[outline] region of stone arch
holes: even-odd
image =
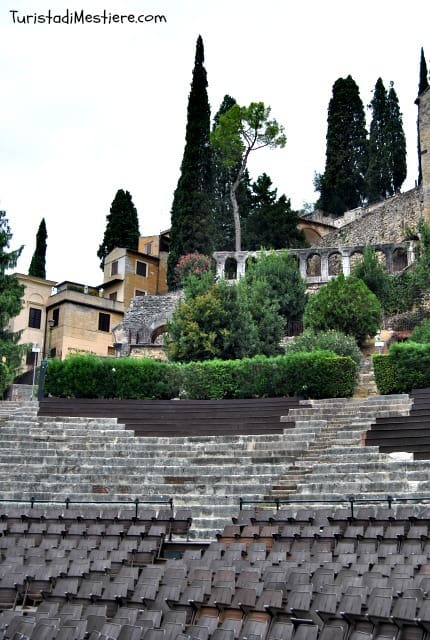
[[[310,226],[302,226],[301,229],[303,232],[305,236],[306,241],[310,244],[316,244],[321,239],[322,235],[321,233],[320,233],[314,228]]]
[[[156,344],[163,345],[163,336],[168,333],[167,326],[166,324],[161,324],[152,331],[150,336],[150,340],[151,344]]]
[[[306,277],[321,277],[321,256],[316,253],[312,253],[308,255],[306,262]]]
[[[379,250],[375,250],[375,254],[380,265],[384,267],[387,267],[387,260],[386,255],[383,250],[377,249]]]
[[[350,269],[351,273],[352,271],[356,265],[357,265],[363,261],[363,252],[360,250],[356,250],[351,253],[350,258]]]
[[[404,270],[408,265],[408,261],[407,250],[403,247],[398,247],[394,249],[392,256],[392,263],[393,273],[398,272]]]
[[[341,273],[343,273],[342,260],[342,254],[336,251],[329,254],[328,259],[328,276],[337,276]]]
[[[40,306],[44,306],[44,298],[39,293],[35,292],[32,292],[28,298],[28,303],[31,304],[35,304]]]
[[[226,259],[224,268],[225,278],[229,280],[235,280],[237,279],[237,275],[238,267],[237,260],[233,257],[230,256]]]

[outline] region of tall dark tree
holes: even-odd
[[[202,39],[200,35],[197,40],[193,74],[188,104],[185,148],[181,168],[181,173],[174,195],[171,213],[171,241],[169,254],[167,279],[170,288],[175,286],[175,268],[181,256],[191,252],[211,254],[213,250],[213,239],[212,172],[210,138],[210,109],[207,93],[207,76],[204,64],[204,49]]]
[[[230,189],[240,168],[239,164],[233,167],[224,165],[221,152],[217,149],[213,149],[212,159],[213,163],[213,183],[215,232],[214,239],[214,249],[218,251],[234,251],[235,245],[235,234],[233,214],[230,196]],[[249,172],[245,169],[237,194],[242,221],[247,219],[251,206],[251,188]],[[219,125],[220,116],[226,113],[236,102],[232,96],[225,95],[219,109],[214,118],[213,130]],[[248,248],[245,241],[244,247]]]
[[[403,129],[402,117],[397,96],[392,82],[388,94],[385,88],[382,79],[378,77],[370,106],[372,113],[372,118],[370,126],[369,147],[369,163],[366,177],[367,195],[369,202],[383,199],[399,192],[407,174],[406,159],[406,141]]]
[[[370,104],[372,115],[369,137],[369,163],[366,175],[366,189],[368,201],[371,202],[383,199],[392,194],[391,189],[390,163],[388,142],[387,135],[387,128],[389,117],[388,111],[387,92],[381,78],[378,78],[374,88],[373,97]]]
[[[420,95],[429,87],[428,76],[428,71],[426,62],[423,48],[421,48],[420,67],[420,73],[419,84],[418,95]]]
[[[123,247],[128,249],[137,250],[139,238],[139,228],[138,215],[129,192],[119,188],[111,205],[109,216],[107,216],[107,224],[104,235],[103,241],[98,250],[97,255],[101,259],[100,266],[103,270],[106,256],[116,247]]]
[[[42,218],[36,236],[36,247],[29,268],[29,275],[42,278],[46,278],[46,260],[47,238],[47,232],[45,220],[46,219]]]
[[[367,166],[367,137],[364,108],[359,93],[359,89],[350,74],[347,78],[339,78],[333,85],[332,96],[328,109],[327,128],[326,163],[324,173],[316,177],[315,185],[320,194],[316,207],[335,216],[341,216],[345,211],[358,207],[363,201],[365,192],[364,187],[364,176]]]
[[[423,48],[421,48],[420,67],[419,81],[418,96],[415,102],[419,106],[420,95],[429,87],[428,76],[428,71]],[[421,185],[422,181],[421,149],[420,132],[419,124],[419,120],[417,118],[417,140],[418,162],[418,185]]]
[[[298,218],[298,213],[292,210],[290,201],[285,195],[277,196],[277,189],[272,189],[272,181],[268,175],[264,173],[252,184],[252,205],[251,210],[243,225],[243,243],[247,250],[257,250],[263,247],[267,249],[280,249],[288,247],[298,247],[306,245],[305,237],[302,231],[297,228]]]
[[[392,193],[396,193],[400,192],[401,187],[406,178],[407,173],[406,152],[406,139],[403,128],[402,113],[401,115],[397,94],[391,81],[387,99],[388,120],[387,127],[387,140],[391,178],[391,189]]]
[[[0,370],[0,397],[5,387],[15,376],[19,371],[25,346],[17,344],[21,334],[12,332],[8,328],[9,320],[18,314],[22,307],[22,299],[24,292],[24,286],[20,284],[14,275],[7,274],[8,270],[15,268],[22,251],[22,246],[16,250],[8,251],[12,234],[4,211],[0,211]]]

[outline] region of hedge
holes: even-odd
[[[357,366],[350,357],[339,357],[327,351],[317,351],[309,353],[299,353],[271,358],[263,356],[240,360],[224,361],[219,360],[181,364],[161,362],[150,359],[116,358],[99,359],[93,356],[72,356],[63,361],[52,359],[48,365],[45,387],[45,393],[57,397],[168,399],[179,396],[191,399],[207,399],[269,397],[277,397],[297,395],[318,398],[352,396],[356,382]]]
[[[430,387],[430,343],[422,344],[409,341],[407,342],[394,344],[390,347],[389,354],[385,356],[379,355],[374,355],[373,359],[376,384],[380,392],[384,394],[409,392],[414,388]]]

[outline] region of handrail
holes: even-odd
[[[48,499],[39,499],[32,497],[29,499],[6,499],[0,498],[0,503],[6,503],[23,504],[30,503],[30,508],[33,509],[36,504],[64,504],[67,511],[72,504],[81,505],[87,504],[102,505],[113,505],[117,504],[134,505],[135,509],[135,517],[138,518],[139,505],[148,504],[168,504],[172,513],[174,509],[174,504],[172,496],[166,499],[143,500],[137,497],[133,500],[108,500],[104,501],[90,500],[73,500],[72,498],[68,497],[62,500]]]
[[[393,496],[389,495],[379,498],[358,498],[351,495],[343,498],[333,499],[316,498],[302,499],[279,498],[279,497],[264,499],[249,499],[239,498],[239,508],[242,512],[244,504],[274,504],[277,512],[281,504],[291,505],[291,506],[303,504],[340,504],[349,503],[351,511],[351,517],[354,517],[354,504],[362,503],[366,504],[374,502],[383,502],[388,504],[388,509],[392,508],[393,503],[398,502],[417,502],[430,501],[430,496]]]

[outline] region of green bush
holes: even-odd
[[[373,354],[373,363],[376,386],[381,394],[400,393],[404,391],[398,378],[397,371],[390,356],[387,355]]]
[[[324,350],[332,352],[338,355],[351,357],[357,365],[361,362],[361,352],[357,345],[356,341],[353,337],[345,335],[341,332],[333,330],[325,332],[321,332],[315,333],[308,330],[301,335],[296,337],[286,345],[285,350],[287,354],[305,352],[309,352],[317,350]]]
[[[119,358],[111,358],[101,359],[94,356],[72,356],[63,361],[54,359],[49,361],[45,385],[45,393],[55,396],[66,397],[107,398],[164,399],[173,398],[179,394],[179,383],[178,370],[176,365],[149,359]]]
[[[346,397],[352,395],[356,382],[357,366],[350,357],[339,357],[327,351],[312,352],[278,356],[273,358],[262,356],[240,360],[219,360],[181,364],[161,362],[149,359],[113,358],[101,359],[91,356],[72,356],[63,361],[51,360],[48,366],[45,390],[46,394],[62,397],[161,399],[168,399],[180,395],[192,399],[216,399],[229,398],[276,397],[299,395],[317,398],[330,397]]]
[[[10,378],[10,373],[8,367],[4,363],[0,361],[0,398],[2,398],[5,391],[8,385]]]
[[[426,319],[421,322],[421,324],[414,329],[410,338],[412,342],[419,343],[430,343],[430,319]]]
[[[381,393],[403,393],[411,391],[414,388],[421,388],[430,386],[430,344],[421,344],[410,341],[409,342],[393,344],[390,348],[388,356],[374,356],[375,379],[377,386]]]
[[[336,330],[355,337],[359,345],[363,343],[367,336],[375,334],[380,325],[381,319],[381,306],[376,296],[367,287],[363,281],[353,276],[345,277],[341,274],[311,295],[305,309],[303,321],[305,329],[310,329],[316,332],[332,330]]]

